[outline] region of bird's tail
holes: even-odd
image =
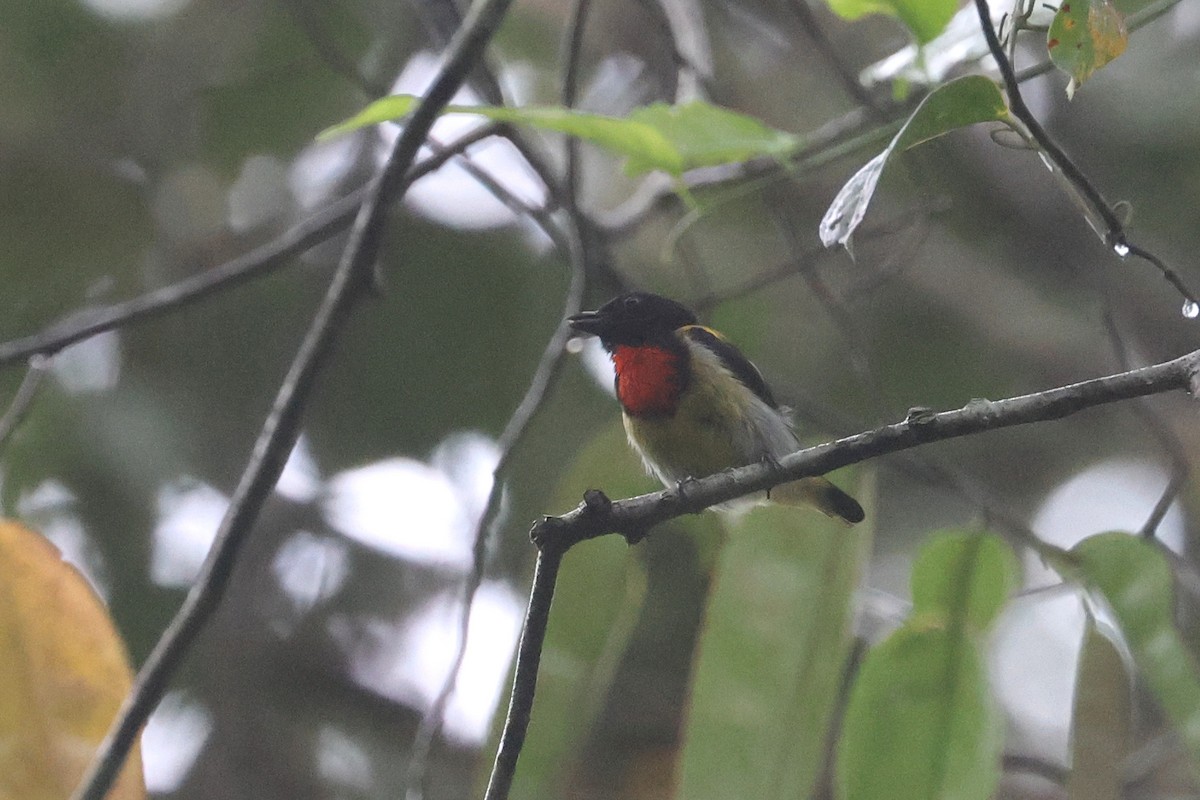
[[[775,487],[770,490],[769,497],[771,501],[787,505],[800,505],[811,506],[830,516],[851,524],[857,523],[863,520],[865,516],[864,510],[854,498],[823,477],[809,477]]]

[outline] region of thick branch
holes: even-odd
[[[763,463],[737,468],[684,484],[681,488],[661,491],[613,502],[607,509],[599,510],[591,503],[562,516],[549,518],[535,525],[535,534],[545,538],[564,539],[569,545],[612,532],[638,538],[654,525],[802,477],[822,474],[851,464],[925,444],[1028,423],[1062,418],[1086,409],[1123,400],[1177,390],[1199,390],[1200,349],[1171,361],[1032,394],[994,401],[973,400],[960,409],[938,413],[913,411],[906,420],[796,452],[781,459],[778,466]]]
[[[559,517],[546,517],[534,524],[530,534],[539,549],[539,558],[517,660],[512,694],[500,744],[485,800],[506,800],[526,733],[534,698],[539,662],[560,558],[576,543],[610,533],[622,533],[631,543],[642,538],[653,525],[795,479],[820,474],[861,461],[934,442],[1027,423],[1059,419],[1095,406],[1182,389],[1193,394],[1200,390],[1200,349],[1172,361],[1027,395],[996,401],[974,400],[958,410],[940,412],[913,410],[904,421],[793,453],[781,460],[778,466],[762,463],[734,469],[684,484],[680,489],[667,490],[611,502],[599,492],[591,489],[578,509]],[[1062,552],[1035,540],[1028,542],[1044,552]]]

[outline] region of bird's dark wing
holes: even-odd
[[[679,333],[692,341],[705,347],[717,355],[732,374],[772,408],[779,408],[770,389],[758,368],[727,339],[717,331],[701,325],[688,325],[680,328]]]

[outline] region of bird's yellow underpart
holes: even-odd
[[[691,353],[692,376],[674,414],[669,416],[639,417],[624,415],[623,421],[629,440],[650,471],[668,487],[689,478],[700,478],[734,467],[781,457],[798,449],[799,443],[786,418],[780,411],[768,405],[727,369],[718,357],[704,346],[688,341],[687,345]],[[770,500],[784,504],[812,506],[831,516],[843,518],[838,498],[845,495],[825,478],[812,477],[779,486],[770,491]]]

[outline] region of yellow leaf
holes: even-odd
[[[61,800],[70,796],[131,685],[132,673],[124,647],[101,600],[77,570],[63,561],[58,550],[43,537],[11,521],[0,521],[0,677],[0,800]],[[139,751],[135,748],[109,798],[113,800],[139,800],[145,796]]]
[[[1072,77],[1067,90],[1068,97],[1096,71],[1123,53],[1127,45],[1128,33],[1124,18],[1110,0],[1071,0],[1060,5],[1048,29],[1047,42],[1049,54],[1057,67]]]

